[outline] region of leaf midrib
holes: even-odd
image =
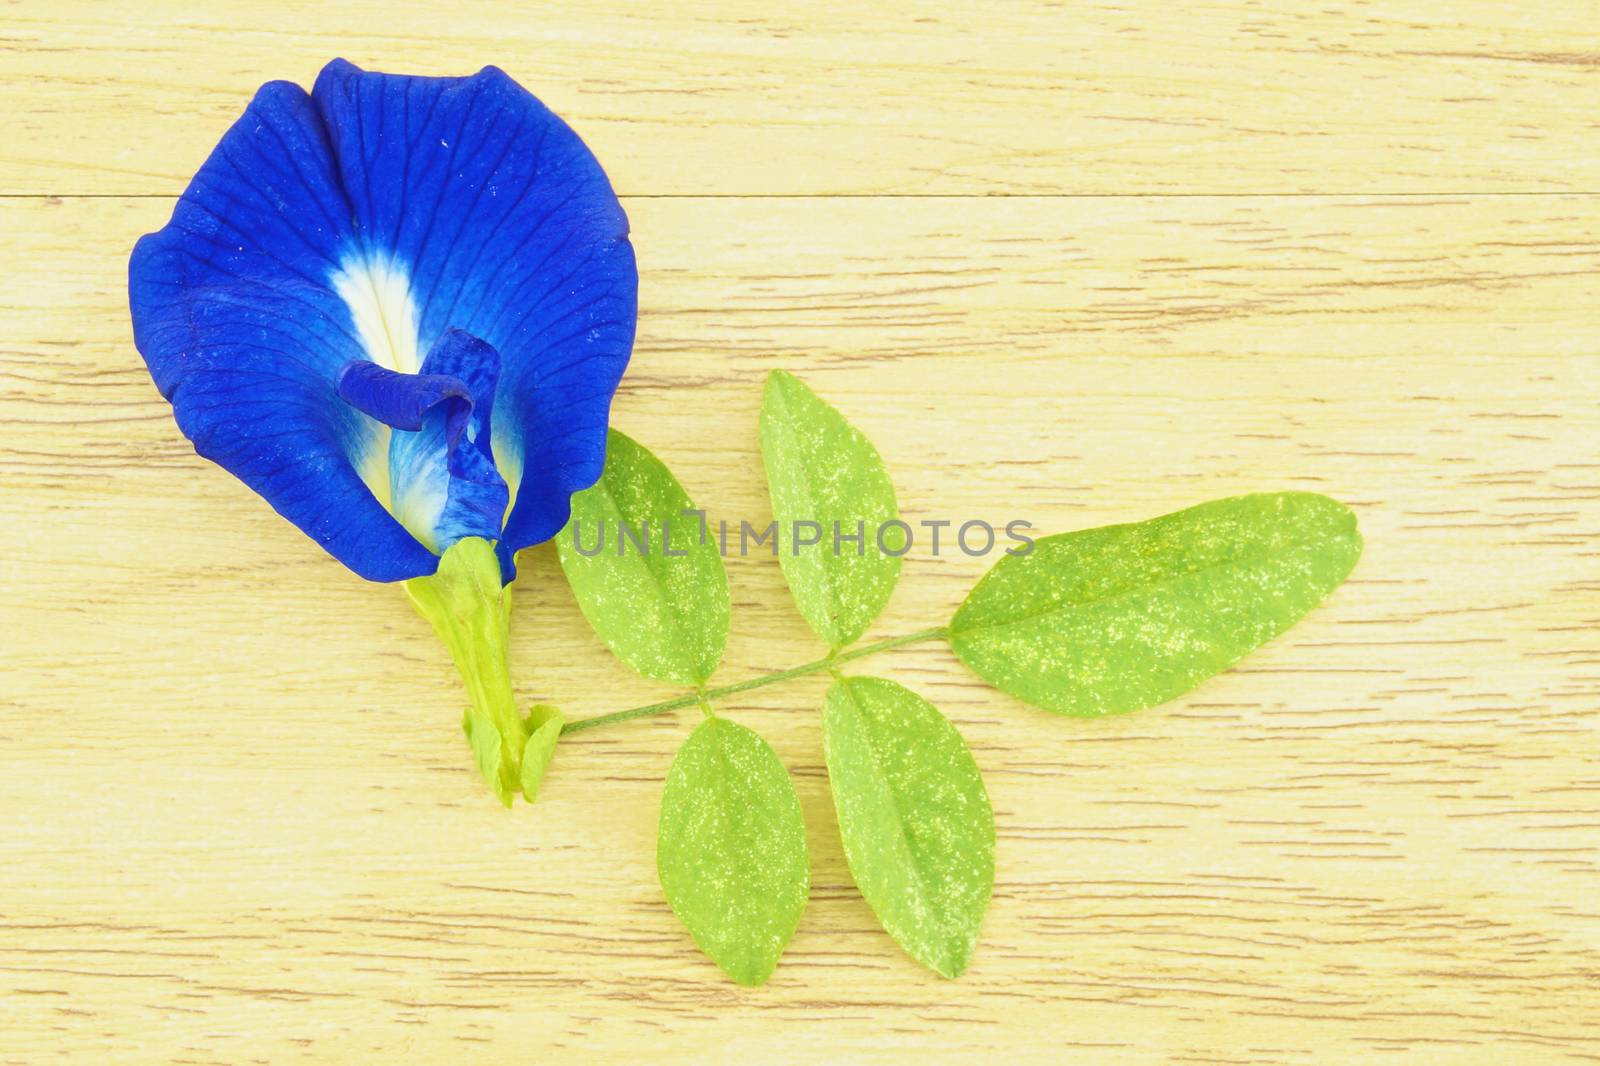
[[[904,865],[911,871],[919,900],[930,901],[937,899],[936,893],[931,892],[920,863],[917,851],[912,847],[900,801],[885,772],[875,744],[872,730],[866,726],[866,717],[849,681],[845,681],[842,686],[861,725],[866,747],[874,772],[883,783],[893,813],[896,836],[908,860]],[[942,935],[948,932],[945,918],[936,906],[929,902],[928,911],[935,915],[936,930]]]
[[[657,599],[661,605],[671,631],[671,647],[680,654],[688,646],[685,636],[684,624],[677,606],[668,594],[662,568],[666,565],[665,559],[647,549],[642,555],[622,550],[622,556],[635,559],[649,577]],[[609,478],[603,476],[599,483],[619,521],[631,523],[611,485]],[[692,683],[700,683],[704,680],[696,662],[686,672],[695,679]],[[663,524],[663,551],[665,547],[666,532]],[[692,502],[684,493],[684,500],[692,506]]]
[[[792,541],[792,524],[797,521],[817,521],[815,500],[809,475],[812,457],[799,444],[800,435],[792,428],[793,414],[786,392],[787,385],[780,384],[775,391],[776,400],[773,424],[786,436],[784,454],[800,454],[802,460],[797,464],[798,478],[790,479],[799,483],[804,510],[813,517],[806,519],[790,519]],[[837,578],[824,561],[809,568],[820,577],[828,615],[828,633],[820,635],[832,646],[838,646],[840,634],[839,616],[843,609]],[[782,539],[783,520],[779,518],[779,530],[775,535]],[[789,558],[800,559],[799,552],[794,552]],[[780,543],[780,564],[783,559]],[[816,555],[820,560],[826,557]]]
[[[983,622],[957,629],[953,624],[950,634],[951,640],[980,631],[996,629],[1051,617],[1090,607],[1115,603],[1157,590],[1167,585],[1204,573],[1270,560],[1280,555],[1303,548],[1326,544],[1345,538],[1348,533],[1324,537],[1317,537],[1298,540],[1276,550],[1241,556],[1193,568],[1147,584],[1120,589],[1116,593],[1051,606],[1000,621]]]

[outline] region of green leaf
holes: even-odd
[[[994,817],[978,768],[957,730],[929,702],[895,682],[868,676],[837,680],[828,693],[824,715],[824,742],[828,772],[845,852],[855,882],[885,929],[908,954],[945,977],[954,978],[966,970],[993,887],[995,839]]]
[[[646,677],[684,685],[701,685],[712,675],[721,659],[729,628],[730,600],[725,569],[714,539],[705,535],[701,520],[685,513],[695,507],[673,474],[651,452],[618,431],[610,430],[605,471],[597,484],[572,497],[571,521],[557,539],[560,562],[586,619],[614,654]],[[643,551],[635,537],[645,539]],[[599,543],[598,553],[586,555]]]
[[[904,526],[884,526],[899,517],[893,488],[879,455],[870,442],[800,380],[783,371],[772,371],[767,380],[760,420],[761,448],[776,522],[779,561],[798,608],[810,627],[835,649],[858,640],[885,605],[895,585],[906,546]],[[821,542],[801,547],[814,533]],[[848,539],[860,534],[860,545]]]
[[[1293,492],[1235,497],[1211,502],[1141,523],[1111,526],[1039,539],[1029,554],[1002,558],[972,591],[951,622],[950,639],[957,656],[1001,690],[1052,712],[1081,716],[1117,714],[1155,705],[1182,694],[1288,628],[1346,578],[1360,555],[1362,543],[1353,511],[1324,495]]]
[[[658,874],[668,902],[703,951],[735,981],[751,986],[765,983],[797,926],[808,897],[809,877],[805,831],[799,802],[787,772],[770,746],[751,730],[722,718],[708,718],[687,738],[670,768],[663,793],[658,834]]]

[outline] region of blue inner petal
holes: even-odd
[[[390,509],[408,531],[431,550],[441,553],[465,536],[499,540],[501,523],[509,505],[509,491],[493,460],[491,423],[500,357],[490,345],[460,330],[448,330],[430,350],[417,373],[401,373],[365,360],[352,361],[340,372],[337,394],[354,408],[396,430],[389,440],[387,470]]]

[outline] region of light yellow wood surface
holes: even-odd
[[[454,75],[493,62],[520,79],[583,132],[623,191],[659,194],[1330,192],[1592,191],[1600,187],[1596,74],[1600,5],[1593,0],[1517,4],[1496,0],[1340,0],[1336,2],[1103,0],[1079,3],[819,0],[776,12],[750,0],[674,5],[658,3],[438,3],[433,0],[155,2],[128,9],[102,0],[9,0],[0,50],[6,136],[0,143],[0,192],[177,193],[254,88],[269,78],[308,82],[331,54],[385,69]]]
[[[782,16],[743,4],[676,14],[650,7],[157,5],[10,3],[0,19],[0,611],[0,1062],[223,1062],[1593,1062],[1600,1056],[1600,101],[1600,6],[1454,3],[1046,5],[838,5]],[[883,451],[909,519],[1026,518],[1045,532],[1131,519],[1254,488],[1316,488],[1357,507],[1369,545],[1352,581],[1284,638],[1170,706],[1106,722],[1058,719],[988,690],[938,647],[907,648],[864,666],[917,687],[959,724],[987,777],[1000,832],[996,894],[971,971],[945,983],[899,954],[849,883],[821,764],[815,678],[729,700],[724,713],[763,732],[796,776],[813,851],[814,897],[782,966],[764,990],[735,988],[692,948],[655,885],[652,838],[661,779],[692,715],[625,724],[565,741],[537,807],[500,811],[472,770],[457,725],[462,694],[442,649],[397,589],[360,582],[182,440],[130,344],[125,259],[260,80],[309,77],[333,53],[389,69],[444,72],[501,64],[573,120],[614,174],[633,222],[642,280],[639,340],[615,422],[657,450],[714,517],[766,519],[754,416],[767,369],[799,371]],[[526,552],[513,630],[518,693],[587,716],[671,695],[612,661],[585,627],[546,548]],[[770,558],[734,559],[734,632],[719,680],[734,681],[818,655]],[[987,563],[913,554],[875,635],[940,623]]]

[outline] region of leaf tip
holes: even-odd
[[[719,965],[725,974],[742,987],[751,988],[757,988],[765,985],[775,971],[776,967],[776,959],[772,965],[758,965],[749,969],[745,969]]]
[[[815,396],[814,392],[795,374],[783,369],[775,369],[768,372],[763,389],[763,411],[767,410],[773,404],[795,399],[800,396]]]

